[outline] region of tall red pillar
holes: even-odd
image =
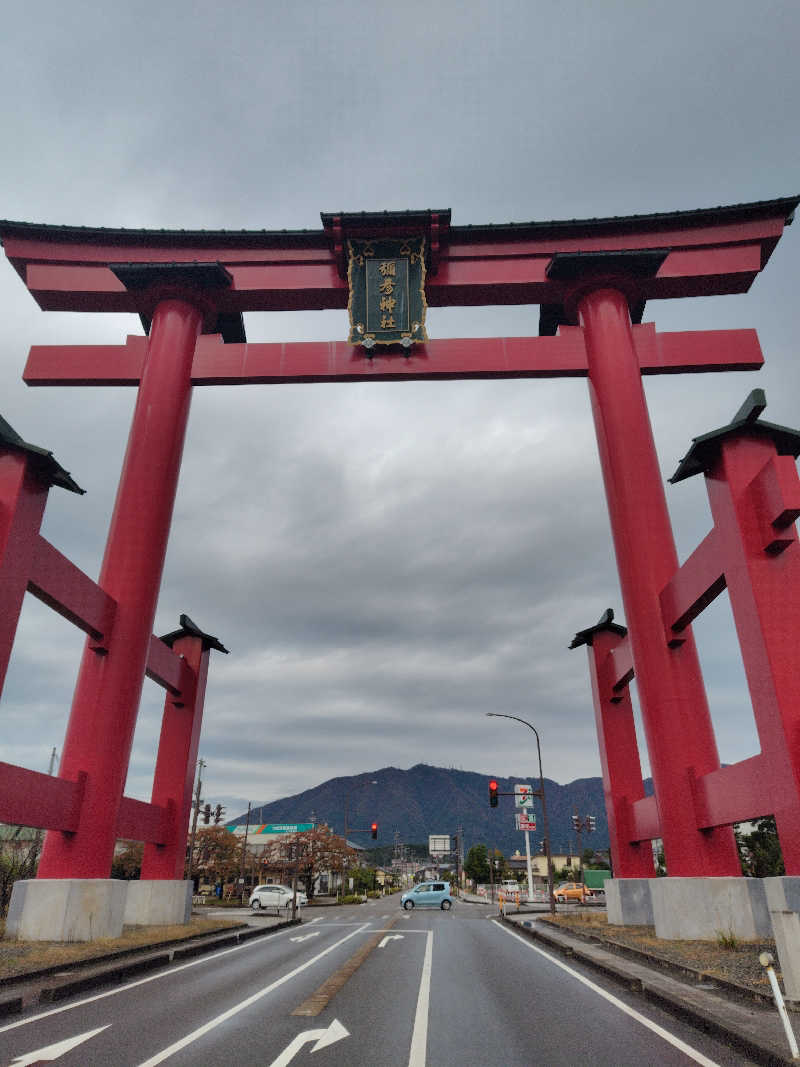
[[[117,603],[116,621],[106,648],[99,649],[88,639],[83,656],[61,760],[60,776],[74,781],[82,770],[88,772],[77,832],[48,832],[37,876],[47,878],[107,878],[110,872],[120,802],[123,794],[175,497],[191,398],[191,370],[196,340],[202,325],[203,311],[185,299],[167,298],[157,303],[99,583]]]
[[[742,874],[731,828],[701,831],[696,827],[691,780],[720,766],[697,654],[691,634],[679,648],[667,647],[658,595],[679,567],[632,332],[627,296],[619,289],[599,282],[596,288],[585,288],[577,295],[577,307],[586,342],[590,394],[626,618],[629,630],[643,722],[659,814],[668,873],[673,876],[726,876]]]

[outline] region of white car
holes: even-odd
[[[292,907],[292,892],[291,888],[278,884],[266,884],[255,887],[249,899],[249,906],[254,911],[270,908],[278,911],[283,910],[290,912]],[[308,900],[307,895],[298,889],[296,894],[298,907],[306,906]]]

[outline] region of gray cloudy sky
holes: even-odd
[[[800,193],[798,6],[795,2],[645,2],[374,2],[106,4],[44,0],[6,14],[0,86],[0,217],[35,222],[165,228],[320,228],[319,211],[450,207],[454,224],[538,220],[689,209]],[[622,613],[585,380],[321,385],[196,389],[155,632],[167,632],[185,611],[232,650],[212,658],[201,747],[209,800],[226,803],[229,813],[311,787],[332,776],[425,762],[502,775],[531,775],[536,753],[521,725],[483,718],[488,709],[530,718],[541,732],[546,775],[562,782],[600,773],[585,654],[566,650],[575,631],[593,624],[608,605]],[[134,316],[41,313],[5,259],[0,262],[0,413],[28,440],[50,448],[88,492],[81,498],[53,489],[43,532],[93,577],[97,577],[135,395],[127,389],[27,389],[20,378],[31,343],[119,342],[142,329]],[[797,426],[800,232],[789,229],[749,295],[648,305],[645,318],[665,330],[755,326],[768,362],[759,374],[649,378],[645,385],[664,476],[670,476],[693,436],[726,423],[753,386],[766,388],[771,421]],[[28,596],[3,697],[2,758],[45,770],[52,746],[61,749],[82,643],[80,634]],[[734,761],[758,749],[725,595],[696,627],[722,759]],[[432,337],[536,334],[539,309],[431,309],[427,326]],[[248,339],[345,339],[345,312],[248,315]],[[160,690],[146,682],[127,791],[148,800],[162,703]],[[711,525],[701,478],[667,489],[680,555],[684,559]]]

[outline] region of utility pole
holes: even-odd
[[[201,757],[198,761],[198,769],[195,794],[193,805],[193,814],[187,863],[187,875],[188,879],[193,881],[193,862],[195,841],[197,824],[201,799],[201,792],[202,784],[201,777],[202,771],[207,764]]]
[[[248,836],[251,808],[251,802],[248,802],[248,807],[245,831],[243,842],[241,860],[240,879],[240,883],[242,887],[242,894],[243,900],[245,895],[245,883],[246,861],[247,840]]]

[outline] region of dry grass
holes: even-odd
[[[193,919],[190,923],[183,925],[136,927],[125,927],[121,938],[105,939],[87,943],[36,942],[32,941],[0,941],[0,979],[12,977],[55,966],[67,967],[75,963],[98,958],[112,953],[139,948],[143,949],[163,943],[223,930],[240,924],[232,920]],[[0,937],[4,932],[4,924],[0,924]]]
[[[572,932],[598,938],[604,941],[637,949],[683,967],[688,967],[712,978],[719,978],[769,995],[770,989],[765,970],[759,963],[759,954],[767,950],[776,956],[774,940],[749,941],[721,936],[716,941],[674,941],[658,939],[652,926],[615,926],[608,924],[605,913],[579,912],[574,915],[560,914],[554,917],[547,916],[545,920]]]

